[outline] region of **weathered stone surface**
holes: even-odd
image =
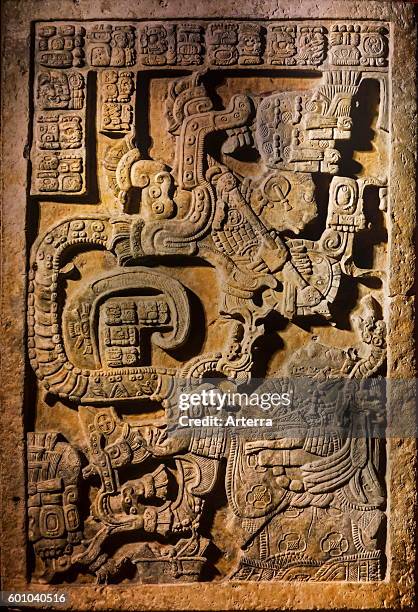
[[[395,384],[415,379],[414,247],[416,186],[415,18],[412,6],[401,2],[212,2],[129,2],[7,1],[3,3],[3,325],[3,589],[67,593],[67,609],[173,610],[410,609],[415,605],[416,513],[416,430],[403,427],[397,435],[355,435],[359,425],[367,432],[381,415],[370,392],[384,379],[393,379],[385,406],[388,416],[414,412],[414,400]],[[280,394],[295,391],[303,380],[309,390],[277,418],[278,429],[217,426],[213,420],[172,432],[182,415],[179,393],[205,391],[221,381],[222,390]],[[190,416],[205,417],[211,409],[198,404]]]

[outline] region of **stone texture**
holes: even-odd
[[[297,378],[346,382],[381,377],[403,381],[415,378],[414,244],[416,189],[415,21],[412,6],[402,2],[228,3],[119,2],[3,2],[3,62],[2,83],[3,165],[3,471],[2,588],[68,592],[67,609],[142,610],[411,609],[415,605],[416,507],[416,445],[414,437],[363,440],[312,427],[304,437],[202,428],[167,438],[167,424],[178,419],[178,391],[201,388],[211,378],[228,378],[237,391],[253,380],[265,378],[260,390],[281,392]],[[414,409],[394,388],[388,398],[387,413]],[[329,398],[316,397],[304,406],[329,419]],[[352,425],[359,416],[348,403],[345,414]],[[341,408],[339,395],[331,411]]]

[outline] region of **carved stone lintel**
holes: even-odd
[[[209,19],[36,24],[31,195],[38,198],[41,230],[32,247],[28,291],[28,354],[38,384],[34,432],[28,435],[28,516],[36,579],[55,582],[84,574],[83,582],[188,582],[211,578],[212,545],[229,547],[219,571],[224,581],[375,581],[385,579],[386,522],[383,445],[372,438],[354,436],[356,426],[370,427],[373,401],[361,387],[363,380],[385,373],[386,325],[383,314],[387,195],[388,65],[390,34],[384,22],[349,21]],[[309,391],[301,404],[288,406],[272,430],[216,425],[215,407],[198,399],[191,406],[197,425],[176,427],[182,416],[181,396],[219,386],[246,393],[253,384],[261,394],[281,394],[285,387],[293,389],[306,378]],[[67,442],[52,430],[51,413],[71,415],[63,426]],[[368,143],[358,148],[359,129],[369,118]],[[233,399],[224,407],[230,419],[243,408]],[[217,542],[226,526],[234,532],[234,542]],[[347,387],[354,382],[361,391],[360,401]],[[379,89],[380,101],[369,94],[368,86]]]

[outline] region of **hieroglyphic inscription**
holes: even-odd
[[[100,77],[101,78],[100,91],[101,96],[100,119],[101,131],[106,132],[113,132],[126,133],[130,131],[132,125],[134,112],[134,98],[133,94],[135,89],[134,77],[133,72],[113,69],[101,72]]]
[[[32,149],[32,194],[84,194],[86,190],[86,96],[87,74],[85,67],[85,41],[86,29],[82,24],[37,24],[35,39],[35,58],[34,99],[35,103],[34,122],[34,137]],[[77,150],[77,155],[67,156],[68,149]],[[44,155],[44,150],[57,151],[56,155]]]

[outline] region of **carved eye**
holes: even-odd
[[[348,185],[342,185],[338,190],[336,199],[339,206],[343,208],[349,208],[352,204],[352,194],[351,190]]]
[[[124,493],[125,499],[128,499],[133,495],[134,491],[133,487],[131,486],[129,486],[124,489]]]
[[[71,226],[70,226],[73,231],[78,231],[83,230],[85,226],[84,222],[80,220],[81,221],[75,221],[71,223]]]

